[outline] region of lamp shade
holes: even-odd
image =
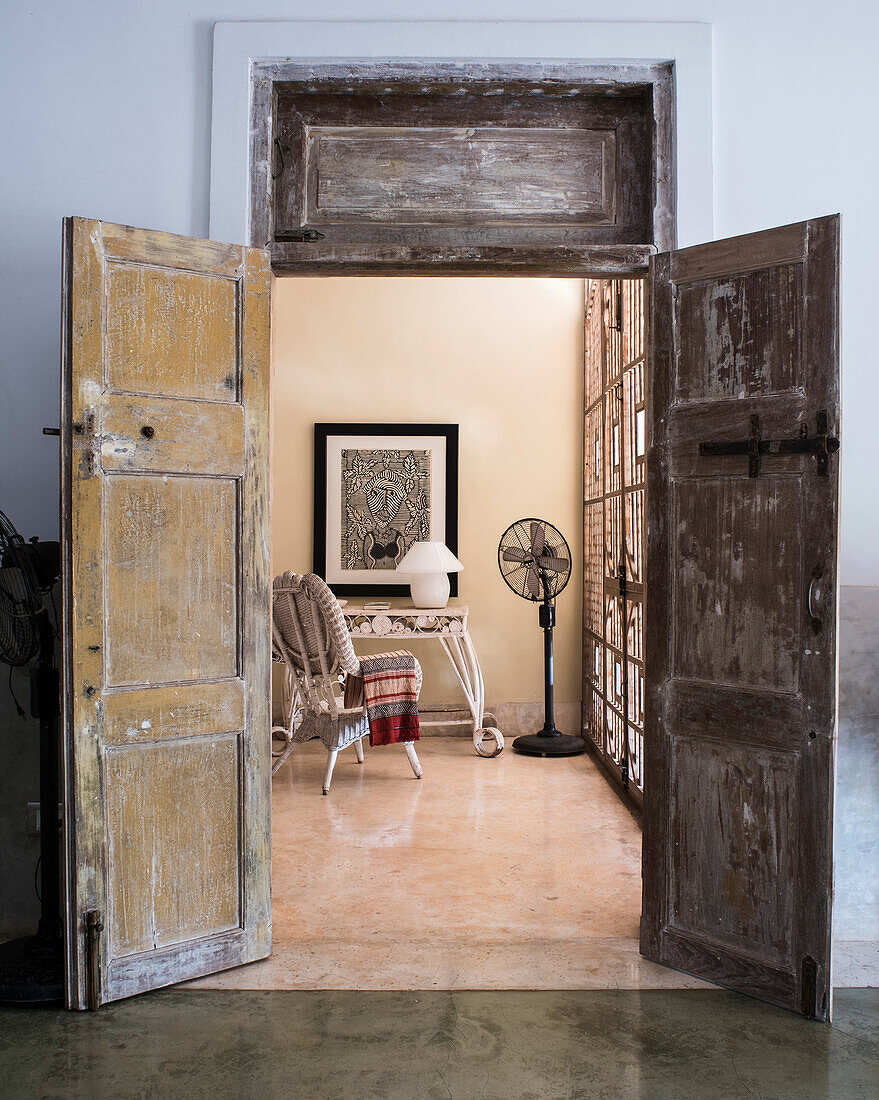
[[[404,574],[430,574],[458,572],[463,570],[463,565],[443,542],[435,541],[431,542],[415,542],[396,567],[397,571]]]

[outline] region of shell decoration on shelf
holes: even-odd
[[[343,608],[346,624],[352,635],[383,637],[389,635],[410,635],[421,634],[436,635],[449,634],[462,635],[466,630],[465,616],[455,617],[448,615],[437,615],[387,612],[346,614]]]
[[[391,633],[393,624],[389,616],[385,615],[376,615],[372,621],[372,629],[374,634],[378,636],[384,636]]]

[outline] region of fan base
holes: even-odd
[[[585,743],[581,737],[556,733],[541,733],[521,736],[515,739],[512,744],[513,750],[518,753],[535,756],[551,757],[579,755],[587,749]]]
[[[63,968],[61,944],[60,940],[52,941],[38,934],[0,944],[0,1002],[18,1005],[56,1003],[63,1003]]]

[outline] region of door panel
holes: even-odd
[[[679,844],[672,850],[670,927],[678,932],[717,940],[728,948],[763,953],[769,963],[781,958],[790,963],[789,929],[794,915],[788,908],[791,897],[776,885],[790,879],[791,840],[790,815],[793,800],[790,753],[761,754],[760,761],[753,760],[747,744],[701,743],[698,737],[680,737],[675,748],[672,796],[673,811],[680,810]],[[732,805],[735,823],[733,829],[716,828],[717,806]],[[702,792],[698,806],[688,806],[693,789]]]
[[[177,684],[172,686],[147,687],[106,694],[103,711],[103,726],[104,744],[108,746],[186,737],[218,735],[227,730],[244,729],[245,695],[244,684],[240,677],[212,683]],[[145,722],[140,716],[147,709],[151,714],[151,719]]]
[[[269,775],[268,357],[270,270],[263,252],[71,218],[65,224],[65,329],[63,442],[68,933],[69,1005],[82,1008],[266,956],[270,952]]]
[[[676,347],[676,403],[724,397],[751,397],[766,393],[781,393],[797,387],[797,368],[802,359],[803,270],[799,262],[723,278],[711,277],[693,282],[677,282],[674,322],[688,338]],[[772,323],[779,311],[792,319],[789,328]]]
[[[240,927],[240,869],[238,855],[238,773],[241,733],[227,733],[206,738],[167,738],[151,743],[136,742],[106,748],[104,756],[109,847],[109,878],[114,884],[108,939],[108,955],[112,959],[201,938],[216,932]],[[198,856],[188,861],[182,876],[177,862],[183,852]],[[153,868],[149,880],[143,874],[143,867]]]
[[[238,345],[236,340],[238,281],[225,274],[184,271],[135,263],[107,263],[105,274],[107,317],[106,354],[106,387],[117,392],[140,393],[235,402],[238,373]],[[149,373],[145,375],[143,363],[149,361]]]
[[[244,473],[244,409],[239,403],[218,405],[214,402],[107,394],[104,402],[101,453],[102,469],[141,472],[174,470],[180,473],[223,475],[236,481]]]
[[[105,638],[104,688],[192,680],[209,680],[237,676],[239,663],[238,636],[239,614],[236,535],[239,525],[236,482],[231,479],[124,475],[107,476],[103,504],[103,561],[107,618],[112,625]]]
[[[616,131],[612,129],[561,129],[500,127],[312,126],[307,127],[305,209],[308,225],[340,225],[383,220],[415,226],[479,221],[500,224],[522,221],[544,224],[611,224],[615,216]],[[534,181],[544,173],[552,177],[556,190],[536,188]]]
[[[729,479],[697,478],[675,482],[672,493],[670,522],[677,535],[672,549],[674,623],[672,679],[792,692],[797,690],[801,612],[798,587],[797,546],[790,533],[797,528],[800,502],[799,478],[753,479],[737,485]],[[764,558],[778,565],[768,575],[764,573]]]
[[[836,706],[835,652],[838,459],[832,438],[822,459],[811,451],[839,433],[838,338],[838,218],[828,218],[654,257],[651,268],[651,369],[648,474],[648,572],[646,762],[641,950],[647,957],[825,1020],[830,1014],[831,835]]]

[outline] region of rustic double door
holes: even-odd
[[[269,491],[268,434],[270,268],[264,252],[72,218],[66,223],[63,454],[64,525],[65,779],[68,1004],[82,1008],[264,957],[270,953]],[[649,277],[649,402],[632,406],[632,431],[644,411],[647,523],[644,736],[644,879],[641,951],[651,958],[823,1019],[830,1012],[831,831],[835,692],[837,460],[839,410],[837,328],[838,222],[830,218],[654,257]]]

